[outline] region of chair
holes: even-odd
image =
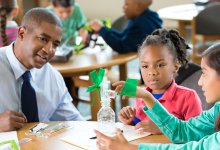
[[[127,26],[128,20],[123,16],[121,16],[115,20],[112,24],[112,28],[118,31],[123,31],[123,29]]]
[[[202,103],[202,108],[203,110],[207,110],[211,108],[214,105],[212,104],[207,103],[205,98],[203,94],[203,92],[201,88],[198,84],[198,82],[202,72],[200,66],[197,65],[190,62],[188,68],[184,69],[186,68],[182,67],[179,69],[177,77],[175,79],[177,83],[178,84],[182,86],[187,87],[191,89],[194,89],[197,93],[200,98],[200,99]]]
[[[220,40],[220,21],[219,17],[220,11],[220,3],[212,3],[209,5],[203,10],[195,17],[193,18],[192,27],[192,59],[195,63],[200,64],[200,60],[199,53],[201,54],[201,52],[205,50],[207,47],[205,43],[208,41],[213,41]],[[200,40],[202,43],[202,47],[199,49],[196,44]]]

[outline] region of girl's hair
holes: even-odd
[[[174,61],[177,61],[182,65],[186,67],[188,63],[187,56],[187,49],[189,49],[189,47],[186,43],[185,41],[179,34],[176,30],[158,29],[157,28],[151,35],[147,36],[143,43],[139,49],[139,55],[140,55],[143,48],[148,46],[151,45],[157,45],[166,46],[170,52],[173,56],[174,57]]]
[[[51,0],[52,4],[56,7],[60,6],[63,7],[67,7],[74,6],[75,2],[75,0]]]
[[[8,45],[8,42],[6,32],[7,17],[9,16],[13,9],[17,7],[17,1],[15,0],[0,0],[0,33],[3,45],[4,46]]]
[[[217,43],[215,44],[207,49],[207,50],[204,51],[201,56],[204,58],[206,58],[207,62],[207,65],[211,68],[215,70],[220,77],[220,43]],[[215,131],[220,131],[220,111],[215,121]]]

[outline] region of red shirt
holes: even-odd
[[[202,107],[200,99],[196,92],[194,90],[181,86],[177,85],[174,80],[168,89],[167,89],[163,95],[158,101],[166,108],[168,112],[172,114],[176,117],[182,120],[187,120],[191,118],[192,117],[198,116],[201,112],[202,111]],[[143,108],[145,105],[142,99],[138,98],[137,97],[135,101],[136,117],[138,118],[142,121],[145,120],[149,120],[149,117],[144,113]],[[147,87],[146,86],[146,90],[151,91],[151,89]]]

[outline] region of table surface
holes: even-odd
[[[21,150],[53,150],[51,149],[58,150],[66,150],[73,149],[80,150],[81,148],[75,146],[67,143],[61,140],[61,138],[68,136],[77,136],[72,132],[75,130],[71,129],[68,129],[61,132],[57,134],[52,135],[48,138],[45,138],[27,135],[24,133],[27,133],[29,129],[35,125],[37,124],[35,123],[29,123],[27,124],[17,132],[18,134],[18,139],[20,140],[24,138],[30,138],[33,140],[29,142],[22,145],[21,146]],[[134,144],[143,143],[169,143],[169,140],[163,135],[151,135],[146,137],[144,137],[130,142]],[[82,128],[78,130],[86,129],[86,125],[88,128],[88,124],[90,124],[93,122],[79,121],[74,122],[72,121],[68,121],[67,123],[73,124],[73,128]]]
[[[98,47],[91,49],[89,47],[77,54],[75,53],[71,56],[68,62],[62,63],[56,63],[52,62],[51,64],[64,76],[81,75],[87,74],[91,71],[97,69],[99,69],[101,67],[105,68],[117,65],[125,64],[130,61],[136,58],[137,58],[137,52],[133,52],[125,54],[117,54],[109,47],[108,47],[104,50],[102,50]]]
[[[195,17],[200,11],[204,9],[204,6],[197,6],[194,4],[184,4],[182,5],[171,6],[169,7],[163,8],[158,11],[159,16],[164,19],[174,20],[181,21],[192,21],[193,17]]]

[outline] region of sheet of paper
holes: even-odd
[[[149,135],[151,134],[146,132],[144,133],[139,133],[136,129],[135,131],[135,127],[130,125],[125,125],[121,123],[117,122],[119,123],[116,123],[116,127],[117,127],[123,130],[123,134],[128,141],[132,141]]]
[[[13,131],[9,132],[1,132],[0,135],[0,143],[5,141],[14,140],[15,140],[16,143],[18,143],[17,131],[16,133],[16,131]],[[1,146],[0,149],[1,150],[1,148],[4,146]],[[19,148],[19,145],[18,146]]]
[[[97,149],[96,144],[96,139],[90,139],[90,138],[95,136],[94,129],[97,129],[97,123],[95,122],[84,122],[82,123],[78,122],[74,122],[74,126],[73,127],[69,132],[73,133],[72,136],[68,136],[68,137],[61,138],[61,140],[73,145],[79,147],[83,149],[90,150],[95,150]]]
[[[95,136],[94,129],[97,129],[97,122],[94,122],[88,121],[86,122],[74,122],[74,127],[69,131],[67,132],[71,132],[71,136],[68,136],[61,138],[61,140],[68,143],[86,150],[95,150],[97,149],[96,144],[96,139],[90,139],[90,138]],[[121,129],[123,130],[123,134],[128,141],[131,141],[140,138],[150,135],[149,133],[143,133],[141,134],[136,131],[134,127],[135,126],[124,125],[121,123],[116,123],[116,127]]]

